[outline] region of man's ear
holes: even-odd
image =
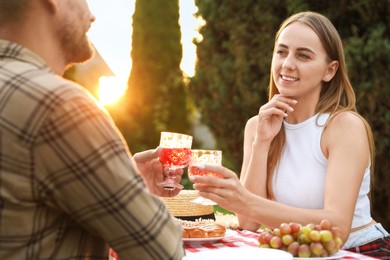
[[[58,1],[62,1],[60,0],[40,0],[43,1],[45,5],[51,13],[55,13],[57,12],[59,8]]]
[[[339,64],[339,62],[334,60],[328,64],[328,67],[326,73],[323,78],[324,83],[325,82],[329,82],[334,76],[337,71]]]

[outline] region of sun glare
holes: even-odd
[[[108,105],[113,104],[125,93],[127,86],[127,77],[131,71],[132,63],[131,58],[129,54],[131,50],[131,36],[132,32],[131,21],[131,17],[134,11],[135,4],[135,0],[115,0],[114,8],[107,9],[107,5],[105,1],[100,1],[88,0],[89,4],[97,19],[88,34],[104,59],[113,72],[118,77],[101,77],[98,93],[98,99],[102,105]],[[193,77],[195,73],[196,55],[196,47],[193,43],[193,38],[201,42],[201,36],[198,31],[199,27],[203,25],[204,21],[194,16],[198,9],[195,4],[195,0],[180,0],[179,4],[180,10],[179,23],[181,27],[182,36],[181,40],[183,51],[183,55],[180,67],[187,77]],[[117,48],[112,48],[112,41],[115,40]],[[119,80],[118,78],[126,78],[126,80]],[[119,19],[112,19],[113,16]],[[117,30],[112,30],[112,28],[117,28]],[[108,37],[111,41],[107,41]]]
[[[123,96],[126,90],[127,86],[126,81],[113,76],[107,77],[104,76],[99,78],[99,88],[98,92],[99,98],[100,103],[104,106],[112,104],[116,102],[122,96]]]
[[[197,30],[200,25],[200,21],[196,19],[194,15],[198,10],[193,0],[180,0],[180,15],[179,22],[181,29],[181,33],[182,35],[181,40],[183,51],[183,55],[182,60],[180,66],[185,75],[189,77],[193,77],[195,73],[196,55],[196,47],[193,41],[194,37],[196,40],[200,35]]]

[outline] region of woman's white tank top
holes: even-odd
[[[276,199],[280,203],[300,208],[315,209],[322,209],[324,204],[324,189],[327,166],[327,160],[322,152],[320,144],[323,130],[326,122],[330,115],[328,114],[316,115],[301,123],[297,124],[290,124],[284,121],[283,125],[286,135],[286,142],[278,165],[277,165],[273,179],[273,188]],[[370,202],[368,196],[370,189],[370,170],[369,167],[365,170],[363,181],[361,185],[356,205],[352,224],[352,228],[361,226],[367,224],[372,220],[370,212]]]

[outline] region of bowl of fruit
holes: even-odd
[[[339,227],[333,226],[331,222],[325,219],[319,224],[310,224],[304,225],[297,223],[282,223],[279,227],[272,229],[265,228],[261,229],[258,237],[259,247],[262,248],[270,248],[283,250],[288,252],[297,258],[323,258],[331,259],[330,257],[338,255],[340,249],[341,249],[343,242],[341,238],[341,230]]]

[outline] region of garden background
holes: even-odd
[[[180,43],[179,10],[178,0],[137,0],[133,17],[133,28],[131,57],[133,62],[126,94],[115,106],[106,106],[127,141],[132,153],[154,148],[158,145],[160,131],[174,131],[195,135],[196,126],[200,123],[206,125],[213,135],[215,143],[214,148],[223,150],[224,164],[239,174],[242,160],[243,129],[247,120],[258,113],[259,107],[267,101],[267,94],[271,59],[275,34],[281,22],[287,17],[296,12],[308,10],[321,12],[331,20],[339,32],[343,41],[349,74],[357,96],[357,109],[369,122],[373,130],[376,147],[375,178],[373,183],[372,202],[373,217],[390,230],[390,177],[389,173],[390,128],[390,0],[342,0],[338,1],[318,0],[239,0],[197,0],[198,14],[205,20],[205,25],[199,30],[204,39],[196,42],[197,54],[196,74],[193,78],[185,77],[179,67],[183,48]],[[204,148],[205,144],[195,138],[193,148]],[[191,184],[186,177],[182,183],[190,190]],[[66,73],[70,79],[77,68],[72,68]],[[96,94],[96,90],[89,86],[91,93]]]

